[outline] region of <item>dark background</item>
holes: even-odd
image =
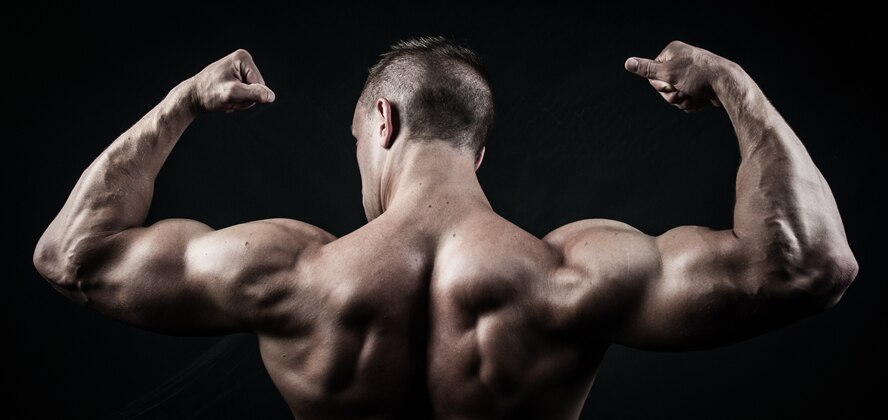
[[[633,4],[572,9],[415,4],[400,11],[385,3],[272,8],[242,4],[230,7],[146,7],[139,9],[40,8],[6,16],[5,81],[11,115],[6,111],[5,208],[14,212],[5,229],[13,235],[7,244],[4,332],[3,410],[12,418],[59,417],[288,418],[288,410],[263,370],[253,336],[185,338],[164,336],[135,329],[64,300],[41,279],[30,262],[33,247],[85,167],[101,150],[162,98],[172,86],[237,48],[250,50],[278,102],[234,115],[203,115],[187,131],[159,177],[149,222],[168,217],[196,218],[217,228],[266,217],[289,217],[315,224],[340,237],[365,223],[349,124],[367,69],[388,44],[409,36],[443,34],[465,42],[484,56],[498,103],[498,118],[479,177],[496,212],[540,237],[565,222],[594,217],[618,219],[653,235],[685,223],[729,229],[739,155],[731,124],[722,110],[711,109],[688,115],[664,103],[645,81],[622,70],[623,61],[630,55],[653,57],[675,38],[735,60],[751,74],[797,133],[834,191],[861,273],[840,304],[826,313],[727,348],[689,353],[649,353],[616,346],[607,353],[582,418],[741,418],[862,417],[866,409],[880,407],[885,364],[876,342],[884,332],[880,307],[885,269],[877,261],[876,238],[883,230],[875,215],[884,213],[883,184],[875,163],[885,160],[876,150],[878,99],[886,76],[878,61],[876,12],[846,6],[787,13],[750,5],[720,9],[688,4],[654,8]]]

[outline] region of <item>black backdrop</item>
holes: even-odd
[[[41,9],[6,16],[6,50],[7,122],[4,207],[12,211],[5,265],[11,269],[4,295],[5,410],[13,417],[103,418],[115,415],[184,418],[288,418],[288,412],[260,363],[253,336],[174,338],[137,330],[66,301],[43,282],[31,265],[32,248],[83,170],[106,145],[154,105],[176,83],[237,48],[249,49],[278,98],[275,104],[232,115],[202,115],[187,132],[159,177],[149,222],[168,217],[196,218],[218,228],[257,218],[290,217],[316,224],[339,236],[364,224],[358,172],[349,135],[350,118],[367,69],[388,44],[411,35],[444,34],[466,42],[484,56],[498,103],[498,118],[479,177],[496,211],[537,236],[580,218],[601,217],[625,221],[652,235],[684,223],[729,228],[739,154],[729,120],[720,109],[687,115],[664,103],[645,81],[623,71],[622,62],[630,55],[653,57],[673,38],[704,47],[742,64],[797,132],[832,187],[861,269],[857,280],[837,308],[799,323],[723,349],[688,353],[648,353],[616,346],[608,352],[582,418],[667,417],[691,418],[861,416],[866,408],[877,407],[885,365],[877,353],[885,268],[876,264],[876,212],[884,213],[883,186],[876,173],[876,108],[867,103],[885,78],[877,63],[875,12],[848,7],[779,13],[768,7],[740,6],[708,12],[693,4],[652,9],[634,4],[578,9],[416,4],[400,11],[387,4],[266,7],[244,3],[235,7],[144,7],[140,9]]]

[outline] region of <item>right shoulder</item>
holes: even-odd
[[[641,233],[639,230],[628,224],[614,220],[601,218],[590,218],[581,220],[564,225],[552,231],[541,239],[551,246],[560,247],[572,239],[576,239],[576,235],[603,233],[609,231],[613,233],[621,232],[632,233]]]
[[[553,250],[560,258],[561,265],[584,270],[595,269],[600,272],[601,265],[618,255],[637,257],[646,252],[655,250],[656,246],[653,237],[646,234],[626,223],[608,219],[595,218],[581,220],[567,224],[554,230],[542,238],[543,242]]]
[[[626,223],[608,219],[585,219],[559,227],[542,238],[543,242],[553,251],[558,261],[550,271],[547,283],[546,300],[552,310],[549,314],[553,323],[562,328],[592,323],[602,325],[606,324],[608,315],[617,312],[615,307],[624,303],[627,296],[637,289],[636,280],[644,278],[660,269],[657,257],[655,238],[646,234]]]

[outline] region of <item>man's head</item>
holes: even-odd
[[[369,75],[355,109],[352,127],[361,175],[364,206],[369,221],[381,214],[382,209],[378,208],[380,179],[387,154],[396,142],[402,141],[418,147],[431,143],[444,143],[474,159],[478,168],[483,158],[485,140],[494,118],[493,97],[478,56],[469,49],[443,37],[421,37],[399,42],[391,47],[369,71]]]

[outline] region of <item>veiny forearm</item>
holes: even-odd
[[[780,275],[792,279],[811,279],[830,275],[835,282],[850,282],[856,274],[857,264],[849,247],[837,206],[829,186],[794,132],[779,114],[753,80],[737,64],[729,63],[713,88],[731,118],[739,141],[741,160],[736,182],[736,202],[734,212],[734,233],[750,249],[754,262],[768,263]],[[824,287],[828,281],[810,285],[814,288]]]
[[[35,253],[35,262],[38,267],[57,272],[41,273],[62,285],[72,281],[81,256],[99,239],[143,224],[150,206],[156,176],[174,146],[195,115],[190,98],[189,80],[176,87],[156,106],[134,125],[114,141],[83,173],[63,207],[41,238]]]

